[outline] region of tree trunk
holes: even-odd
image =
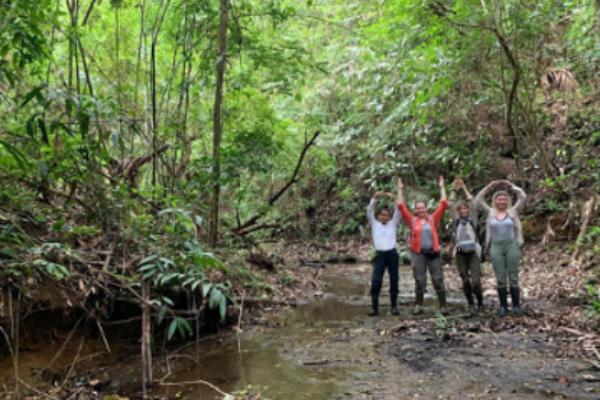
[[[220,148],[223,130],[223,117],[222,113],[223,103],[223,88],[226,63],[228,19],[228,0],[220,0],[220,21],[218,37],[218,51],[217,58],[215,99],[213,111],[213,189],[211,205],[209,240],[212,247],[216,246],[218,242],[219,208],[220,186]]]
[[[142,284],[142,293],[141,293],[143,301],[142,306],[142,339],[141,343],[142,373],[142,381],[143,387],[142,387],[144,398],[147,398],[147,393],[151,386],[152,380],[152,363],[151,340],[151,321],[150,294],[149,282],[145,280]]]

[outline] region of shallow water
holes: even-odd
[[[600,388],[597,383],[584,381],[582,374],[590,375],[585,366],[575,360],[555,359],[543,336],[495,333],[460,336],[457,341],[445,342],[436,339],[435,329],[427,328],[411,314],[414,286],[410,269],[403,266],[400,276],[400,317],[388,314],[387,281],[382,291],[380,317],[371,318],[366,315],[369,310],[369,265],[338,266],[326,268],[320,279],[326,283],[325,289],[311,300],[294,308],[265,313],[261,321],[240,334],[230,333],[202,339],[197,345],[193,343],[170,353],[168,357],[154,357],[154,379],[169,383],[184,383],[177,386],[156,386],[152,393],[154,398],[207,399],[223,399],[222,395],[199,380],[209,382],[226,392],[235,394],[260,393],[262,399],[289,400],[435,398],[455,399],[472,398],[548,399],[559,398],[599,398]],[[100,391],[140,399],[141,376],[138,347],[114,344],[110,354],[106,353],[101,342],[84,340],[79,360],[92,356],[89,362],[80,361],[72,374],[86,386],[92,379],[101,382]],[[21,351],[21,376],[30,382],[48,382],[49,376],[39,376],[65,338],[58,338],[50,344],[40,343]],[[76,355],[81,335],[74,338],[54,367],[63,374],[58,380],[59,385]],[[454,319],[462,315],[462,297],[455,293],[449,299]],[[435,317],[436,300],[431,291],[426,298],[427,313],[420,320]],[[0,362],[0,378],[4,383],[11,375],[10,358]],[[389,335],[389,331],[405,322],[414,327],[401,331],[399,335]],[[556,381],[561,374],[568,375],[572,383],[567,388]]]

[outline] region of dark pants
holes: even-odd
[[[445,305],[445,290],[443,272],[439,254],[432,256],[412,252],[412,256],[413,270],[415,282],[416,302],[417,305],[422,305],[426,288],[427,278],[427,270],[429,270],[434,288],[442,305]]]
[[[457,252],[456,257],[457,264],[463,286],[463,290],[468,302],[470,305],[474,304],[473,297],[473,293],[477,298],[478,303],[481,307],[483,303],[481,281],[481,273],[480,258],[476,252],[470,253],[463,253]]]
[[[371,284],[371,296],[374,298],[378,298],[383,283],[383,279],[386,267],[388,270],[390,282],[390,298],[392,307],[396,306],[398,291],[399,267],[399,257],[396,248],[388,251],[377,251],[375,256],[372,261],[373,265],[373,270]]]

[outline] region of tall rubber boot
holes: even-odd
[[[511,287],[510,291],[511,291],[512,304],[512,308],[513,314],[516,316],[520,316],[524,314],[520,305],[520,292],[519,287]]]
[[[507,315],[508,315],[507,302],[507,288],[498,288],[498,293],[500,305],[500,307],[498,311],[499,316],[503,317]]]
[[[440,311],[442,315],[447,315],[448,313],[447,303],[446,298],[446,293],[445,291],[441,291],[437,293],[438,297]]]
[[[477,300],[478,309],[481,310],[483,307],[483,297],[482,288],[480,285],[478,286],[473,287],[473,293],[474,293]]]
[[[391,313],[393,315],[399,315],[399,311],[397,307],[397,294],[390,294]]]
[[[474,305],[473,292],[470,282],[466,278],[463,285],[463,291],[468,303],[468,305],[472,307]]]
[[[376,316],[378,315],[379,301],[379,296],[372,296],[372,309],[370,313],[367,315],[372,316]]]
[[[419,291],[417,291],[415,295],[416,297],[415,307],[413,311],[413,314],[417,315],[422,313],[423,311],[424,297],[424,293]]]

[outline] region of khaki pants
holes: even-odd
[[[424,292],[425,292],[427,280],[427,270],[429,270],[436,293],[440,296],[445,294],[445,290],[443,272],[439,254],[433,257],[413,252],[412,257],[413,271],[415,282],[415,293],[416,291],[417,304],[422,302]]]

